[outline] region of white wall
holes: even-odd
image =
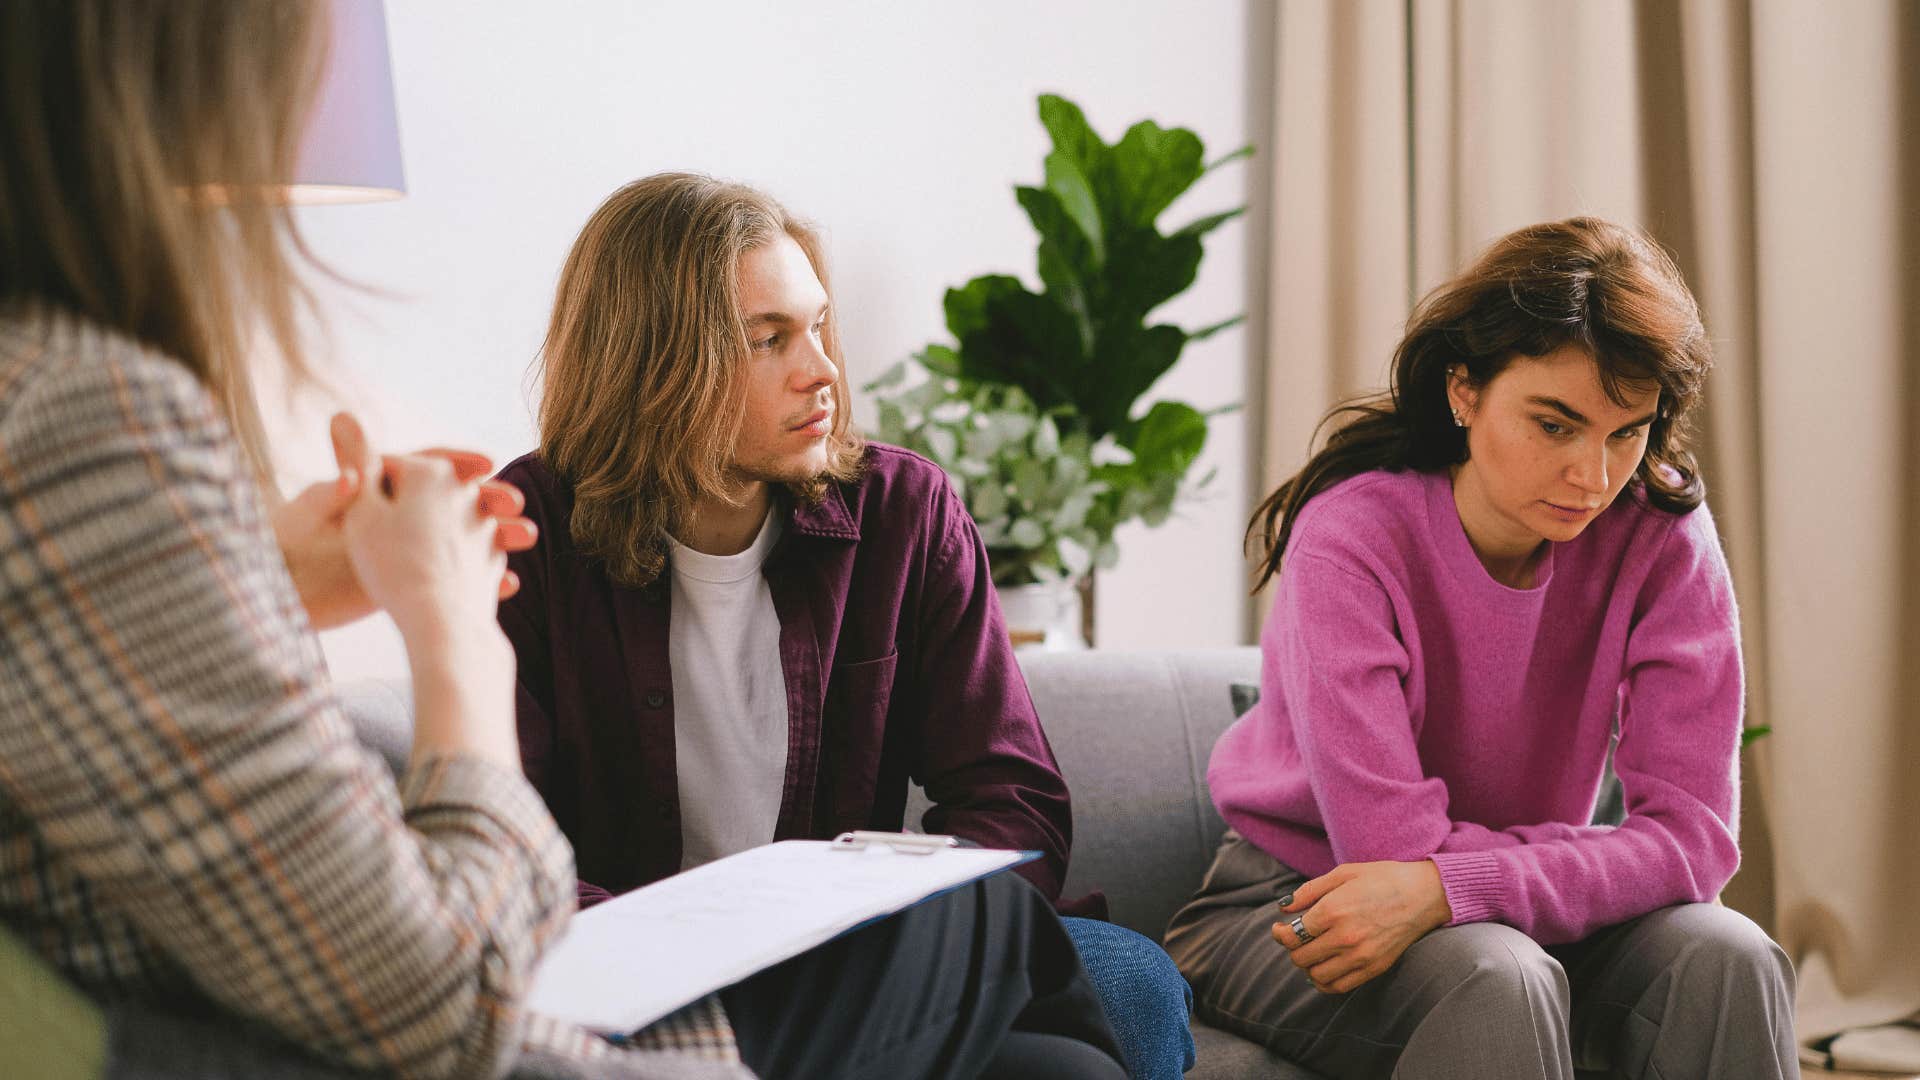
[[[1037,182],[1047,141],[1035,115],[1035,95],[1055,90],[1078,102],[1109,141],[1140,117],[1196,129],[1213,157],[1248,141],[1246,5],[1242,0],[922,3],[891,2],[643,4],[609,0],[532,4],[389,0],[388,17],[409,195],[396,203],[302,210],[305,235],[324,262],[378,294],[322,286],[322,315],[332,341],[319,358],[385,448],[465,444],[507,460],[534,444],[527,370],[543,332],[557,269],[577,229],[601,199],[623,182],[658,170],[691,169],[755,183],[822,225],[828,238],[852,379],[856,386],[943,332],[941,292],[981,272],[1016,272],[1032,281],[1034,237],[1010,185]],[[1213,495],[1158,531],[1132,527],[1121,536],[1121,566],[1101,579],[1097,634],[1101,647],[1207,646],[1241,641],[1246,617],[1238,542],[1246,511],[1246,426],[1238,415],[1217,419],[1202,466],[1219,468]],[[1196,326],[1243,310],[1247,293],[1246,224],[1234,223],[1212,235],[1198,283],[1163,315]],[[1242,330],[1191,347],[1157,392],[1209,407],[1242,399],[1251,344]],[[403,670],[391,626],[372,623],[326,635],[332,665],[341,676]],[[323,413],[308,411],[285,424],[286,483],[312,478],[326,465]],[[1253,176],[1243,164],[1207,178],[1169,212],[1169,224],[1245,201]]]

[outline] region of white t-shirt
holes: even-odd
[[[672,543],[669,651],[674,699],[676,759],[683,841],[682,870],[772,841],[780,807],[788,755],[789,723],[786,686],[780,659],[780,625],[762,568],[780,534],[779,516],[771,511],[751,547],[730,557],[703,554],[676,542]]]

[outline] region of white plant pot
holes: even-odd
[[[1064,580],[1051,583],[995,587],[1015,649],[1067,650],[1084,649],[1089,646],[1082,635],[1081,594],[1073,581]]]

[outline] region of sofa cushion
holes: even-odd
[[[1289,1062],[1257,1043],[1196,1020],[1190,1026],[1196,1046],[1196,1066],[1185,1074],[1186,1080],[1320,1080],[1317,1074]]]
[[[1259,684],[1252,682],[1235,682],[1228,687],[1232,711],[1236,717],[1242,716],[1258,702],[1260,693]]]
[[[1159,940],[1171,916],[1192,894],[1210,865],[1225,827],[1211,801],[1204,778],[1213,744],[1234,718],[1220,687],[1259,672],[1259,650],[1250,647],[1182,652],[1022,653],[1021,660],[1035,704],[1073,797],[1075,832],[1067,885],[1068,894],[1104,890],[1115,921]]]
[[[1018,656],[1038,713],[1073,797],[1074,837],[1065,895],[1075,896],[1096,890],[1106,892],[1113,921],[1159,940],[1171,915],[1194,891],[1211,862],[1224,828],[1204,784],[1212,744],[1235,718],[1222,687],[1258,676],[1260,653],[1255,647],[1179,651],[1021,651]],[[908,803],[907,826],[917,828],[928,803],[917,790]]]

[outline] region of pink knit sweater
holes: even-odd
[[[1653,510],[1636,491],[1624,494],[1572,542],[1550,545],[1530,589],[1506,588],[1487,575],[1462,530],[1447,474],[1379,471],[1350,478],[1312,499],[1296,523],[1265,630],[1261,702],[1217,742],[1207,774],[1214,800],[1230,826],[1284,863],[1313,876],[1346,862],[1433,859],[1457,923],[1506,922],[1546,944],[1566,942],[1666,905],[1714,898],[1737,868],[1737,752],[1743,692],[1734,598],[1710,515],[1704,506],[1680,517]],[[1628,816],[1618,828],[1588,825],[1616,712],[1622,732],[1616,758]]]

